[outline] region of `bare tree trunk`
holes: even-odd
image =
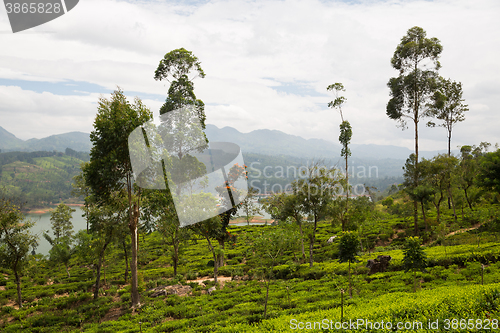
[[[306,259],[305,251],[304,247],[303,232],[302,226],[302,222],[299,223],[299,228],[301,237],[300,241],[301,241],[302,260],[303,261],[307,260]]]
[[[70,277],[69,269],[67,263],[65,263],[66,273],[67,271],[67,276]]]
[[[415,181],[415,186],[418,186],[418,179],[417,175],[418,171],[418,99],[419,98],[415,97],[414,106],[414,116],[415,138],[415,176],[414,183]],[[419,233],[418,228],[418,204],[416,200],[414,200],[414,228],[415,236],[418,236]]]
[[[179,246],[177,242],[174,242],[173,249],[174,249],[173,258],[174,274],[174,278],[177,274],[178,262],[178,248]]]
[[[22,304],[21,287],[21,282],[17,269],[17,264],[15,269],[13,269],[15,277],[17,288],[17,302],[20,310],[22,308]]]
[[[128,254],[126,248],[125,240],[123,240],[122,243],[124,252],[125,260],[125,268],[124,279],[125,283],[127,283],[128,275],[129,266],[128,265]]]
[[[217,257],[215,253],[215,250],[211,243],[209,238],[207,237],[209,236],[205,236],[206,240],[207,239],[209,247],[213,255],[214,263],[214,281],[216,285],[218,283],[217,279],[218,275],[218,268]]]
[[[99,254],[98,264],[96,266],[96,278],[94,294],[94,299],[97,299],[98,297],[100,286],[100,281],[101,269],[105,251],[110,241],[109,239],[109,241],[105,241],[105,244],[104,244],[102,249]]]
[[[138,282],[137,259],[137,245],[138,241],[137,234],[137,227],[139,212],[138,206],[134,202],[133,208],[133,212],[130,212],[130,218],[129,227],[131,234],[131,260],[130,264],[131,268],[131,295],[132,307],[140,306],[140,302],[138,290]]]
[[[454,221],[457,222],[457,218],[456,209],[452,195],[450,186],[448,189],[448,193],[449,195],[448,199],[452,201],[451,202],[453,210],[454,217]]]
[[[218,240],[218,242],[221,247],[223,251],[222,253],[217,256],[218,258],[218,267],[221,267],[225,266],[225,255],[224,257],[225,244],[224,240]]]
[[[317,225],[317,217],[315,214],[314,221],[314,226],[313,233],[310,239],[309,251],[310,257],[310,267],[313,267],[313,248],[315,240],[315,237]]]

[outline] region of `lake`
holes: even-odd
[[[51,248],[50,243],[43,237],[43,233],[46,232],[51,236],[53,236],[51,229],[50,213],[43,214],[25,214],[26,218],[28,218],[36,222],[31,231],[31,232],[39,236],[39,244],[36,250],[36,253],[48,255]],[[78,230],[86,229],[86,220],[82,215],[84,214],[81,207],[71,207],[76,210],[72,215],[72,221],[75,234]],[[262,214],[264,219],[270,219],[270,216],[262,210]],[[232,224],[233,225],[238,225],[243,226],[248,224],[246,222],[242,223]],[[241,210],[239,213],[242,214]],[[259,224],[257,223],[251,223],[254,224]]]

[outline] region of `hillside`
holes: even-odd
[[[87,154],[78,153],[74,152],[73,156],[62,153],[50,152],[9,152],[7,153],[0,153],[0,191],[10,197],[14,197],[25,203],[25,209],[40,207],[44,207],[52,203],[56,203],[71,198],[71,194],[73,177],[80,172],[80,164],[89,159]]]
[[[63,152],[68,148],[78,151],[82,151],[89,152],[91,148],[90,138],[88,133],[78,132],[73,132],[50,136],[45,138],[39,139],[34,138],[24,141],[20,139],[0,126],[0,152],[19,151],[33,152],[34,151],[54,151]]]

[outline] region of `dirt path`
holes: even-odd
[[[479,228],[482,225],[479,223],[469,228],[463,229],[458,230],[450,233],[445,236],[446,237],[453,236],[453,235],[465,232]]]
[[[203,281],[210,280],[208,281],[213,281],[214,280],[213,276],[212,278],[207,276],[208,277],[201,278],[194,280],[187,280],[186,283],[195,282],[202,285]],[[232,278],[230,277],[219,276],[221,277],[217,277],[218,283],[219,281],[222,286],[226,281],[231,281]]]

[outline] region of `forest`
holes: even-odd
[[[469,111],[462,97],[461,84],[438,76],[442,46],[437,38],[427,38],[424,29],[414,26],[403,36],[390,62],[399,75],[388,80],[390,96],[385,114],[403,127],[409,123],[415,131],[415,152],[407,158],[402,183],[389,186],[380,197],[354,195],[355,178],[314,160],[290,182],[289,191],[277,192],[262,200],[263,208],[272,218],[272,223],[254,225],[249,222],[259,213],[255,203],[255,191],[242,191],[237,182],[248,178],[249,166],[236,164],[228,169],[223,183],[217,187],[218,197],[205,193],[193,195],[192,178],[207,172],[188,145],[190,140],[176,140],[174,155],[160,155],[162,171],[148,169],[138,177],[132,170],[130,134],[154,116],[140,99],[129,102],[119,87],[109,98],[100,97],[91,137],[92,147],[89,158],[84,162],[76,152],[0,155],[3,166],[2,175],[15,185],[18,169],[34,164],[45,173],[56,167],[72,175],[71,194],[81,199],[90,230],[74,230],[71,220],[74,210],[62,202],[51,213],[51,230],[36,236],[29,231],[34,222],[25,219],[22,212],[24,199],[20,194],[5,191],[0,199],[0,327],[3,332],[287,332],[304,329],[312,332],[341,331],[476,332],[497,330],[500,301],[500,149],[485,141],[462,146],[458,156],[451,154],[452,129]],[[188,106],[203,129],[205,121],[204,104],[194,93],[194,79],[206,77],[195,54],[182,48],[168,52],[160,61],[153,78],[170,83],[165,103],[158,112],[163,115]],[[344,84],[336,82],[325,88],[335,94],[328,106],[338,112],[343,170],[349,170],[352,129],[344,109]],[[423,118],[429,119],[427,125],[445,128],[448,153],[425,159],[418,156],[418,126]],[[185,192],[219,209],[213,217],[182,227],[177,201]],[[53,245],[48,256],[31,253],[41,236]],[[168,184],[166,191],[137,185],[142,176],[156,186]],[[231,223],[243,211],[249,218],[248,225],[238,226]],[[152,150],[160,139],[151,135],[144,146]],[[58,202],[55,187],[50,197],[43,197],[43,201]],[[185,118],[178,120],[175,128],[185,125]]]

